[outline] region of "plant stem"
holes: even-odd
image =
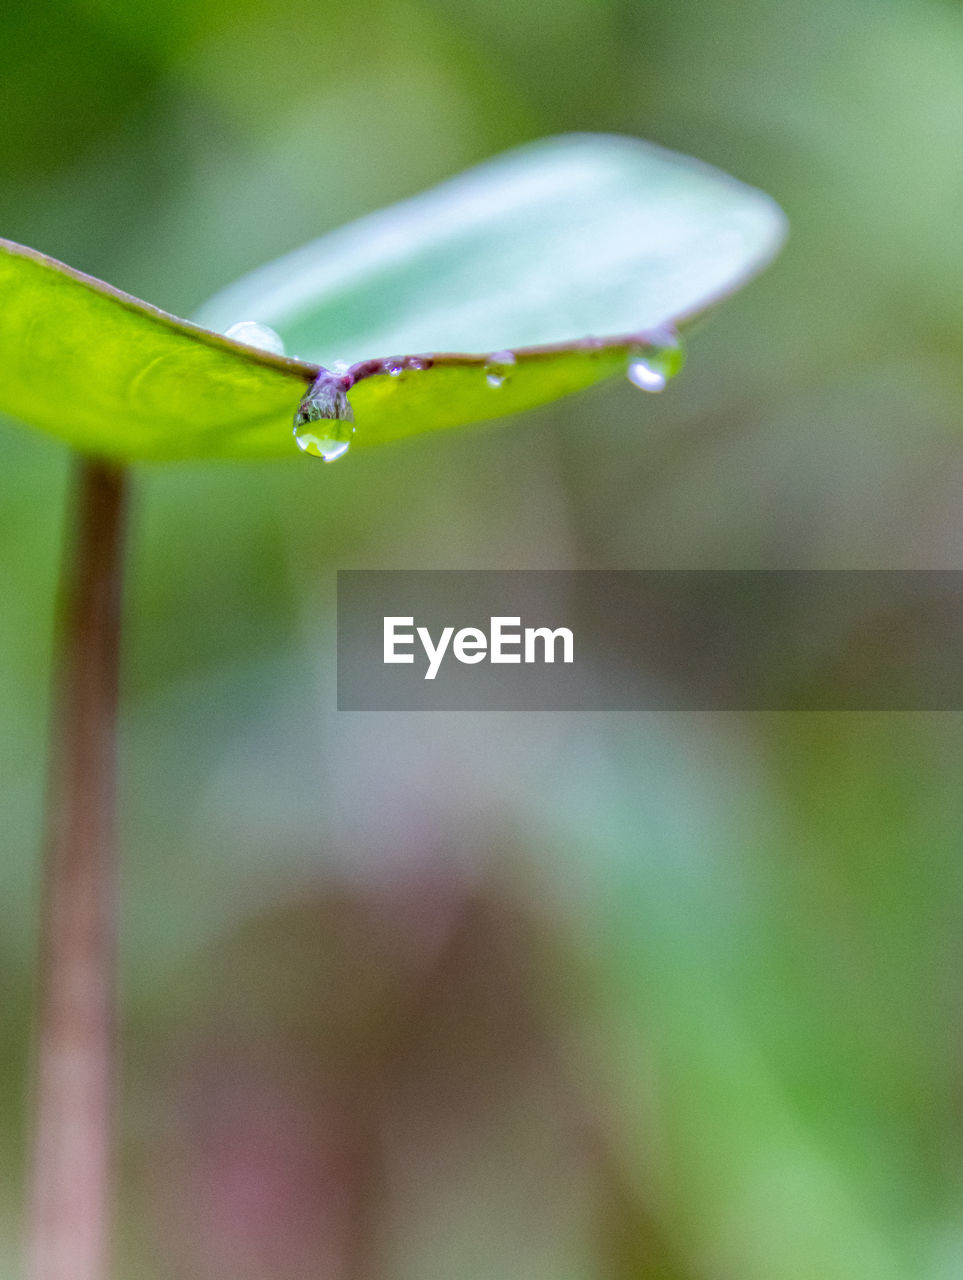
[[[125,472],[102,462],[85,460],[78,462],[74,535],[66,552],[56,673],[57,682],[49,790],[49,823],[41,929],[35,1066],[36,1076],[27,1234],[27,1280],[102,1280],[107,1275],[115,1009],[115,749],[126,488]]]

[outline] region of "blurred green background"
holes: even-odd
[[[208,0],[57,0],[0,14],[0,231],[182,315],[245,269],[522,140],[571,129],[626,131],[692,153],[770,191],[789,212],[793,237],[779,262],[693,338],[687,372],[658,401],[617,384],[522,419],[355,455],[331,468],[295,453],[288,464],[182,465],[139,473],[134,516],[123,738],[124,1075],[117,1275],[152,1280],[356,1280],[461,1276],[479,1280],[950,1280],[963,1274],[962,723],[959,715],[339,715],[334,709],[334,575],[336,568],[960,567],[963,550],[959,335],[963,318],[963,20],[953,0],[559,1],[549,7],[490,0],[364,0],[354,5]],[[4,822],[0,948],[0,1275],[16,1275],[52,620],[70,460],[56,443],[0,423],[0,784]]]

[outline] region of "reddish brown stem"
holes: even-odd
[[[49,793],[49,824],[41,933],[35,1067],[36,1075],[26,1270],[28,1280],[104,1280],[107,1274],[115,1004],[115,748],[126,487],[124,471],[89,459],[78,464],[75,524],[66,554]]]

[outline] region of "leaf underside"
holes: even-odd
[[[343,362],[355,424],[352,448],[513,413],[582,389],[620,372],[640,336],[688,321],[732,293],[773,257],[784,235],[784,216],[769,197],[697,162],[639,141],[613,136],[573,135],[535,143],[496,158],[411,200],[368,216],[243,277],[200,308],[196,324],[174,317],[25,247],[0,239],[0,411],[60,438],[81,451],[121,460],[289,456],[293,415],[320,368]],[[298,359],[275,356],[220,336],[222,331],[245,319],[272,327]],[[491,352],[513,351],[510,375],[494,387],[484,373]],[[397,357],[394,375],[380,361]],[[400,357],[421,356],[412,369]]]

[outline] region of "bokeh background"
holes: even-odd
[[[963,940],[961,718],[955,714],[581,715],[337,714],[334,709],[334,575],[336,568],[960,567],[963,562],[960,335],[963,318],[963,21],[955,0],[555,0],[364,0],[345,6],[296,0],[55,0],[0,12],[0,231],[183,315],[243,270],[520,141],[570,129],[626,131],[696,155],[772,192],[791,216],[792,238],[779,262],[694,337],[685,374],[658,400],[616,384],[521,419],[356,454],[330,468],[293,450],[289,463],[180,465],[140,472],[134,513],[123,739],[124,1070],[117,1274],[147,1280],[366,1280],[461,1276],[481,1280],[950,1280],[963,1274]],[[0,875],[0,1275],[16,1275],[53,609],[70,463],[60,445],[0,422]]]

